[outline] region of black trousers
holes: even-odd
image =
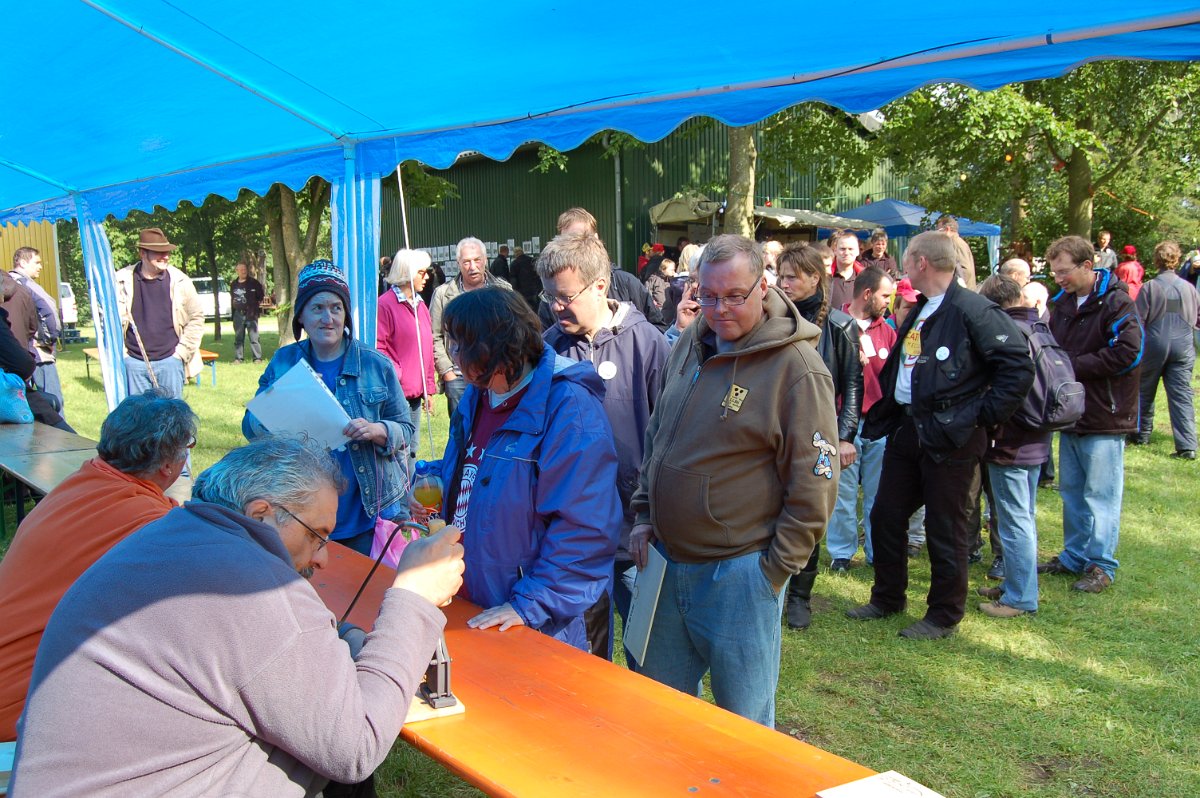
[[[885,611],[901,611],[905,608],[908,579],[907,537],[909,518],[923,503],[926,507],[926,543],[932,571],[925,619],[938,626],[951,627],[960,622],[964,614],[968,583],[969,525],[969,497],[987,444],[986,433],[977,428],[965,446],[938,461],[921,447],[912,418],[906,416],[901,425],[889,438],[884,455],[879,488],[871,516],[875,575],[870,603]]]

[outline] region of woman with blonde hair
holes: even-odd
[[[386,280],[390,288],[379,296],[377,304],[377,349],[393,363],[412,416],[413,430],[409,446],[410,457],[415,458],[418,447],[421,411],[432,412],[432,396],[437,393],[436,372],[434,361],[432,326],[430,312],[420,293],[428,280],[431,261],[429,254],[421,250],[401,249],[395,254]]]

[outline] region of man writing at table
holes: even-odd
[[[63,597],[43,635],[20,732],[11,794],[17,797],[167,795],[316,796],[332,780],[349,783],[366,781],[393,745],[446,622],[439,609],[461,586],[463,567],[459,531],[451,527],[407,546],[373,628],[355,661],[337,634],[335,619],[304,576],[328,563],[327,545],[345,478],[329,455],[295,439],[266,436],[230,453],[196,479],[191,502],[142,528],[103,556]]]

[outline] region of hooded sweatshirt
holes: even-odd
[[[776,287],[767,291],[762,322],[726,352],[717,353],[715,336],[702,316],[686,330],[668,360],[665,387],[647,430],[645,464],[632,503],[637,523],[650,523],[672,560],[689,564],[729,559],[757,551],[764,551],[763,572],[777,588],[805,566],[832,513],[838,485],[837,426],[832,379],[815,347],[820,333]]]
[[[623,512],[617,558],[620,562],[629,561],[628,542],[633,520],[630,502],[637,483],[644,454],[645,433],[662,387],[663,374],[670,351],[665,336],[628,302],[617,303],[610,300],[609,304],[614,316],[607,326],[599,329],[590,341],[585,336],[568,334],[557,323],[543,334],[545,341],[557,354],[575,361],[590,362],[605,384],[603,403],[612,431],[618,459],[618,490]]]

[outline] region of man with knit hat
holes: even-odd
[[[204,315],[197,293],[189,277],[181,270],[169,264],[169,255],[177,248],[158,227],[140,230],[138,245],[139,261],[117,271],[115,283],[119,313],[125,338],[125,363],[127,391],[131,396],[156,388],[172,398],[182,398],[182,389],[185,382],[200,373],[202,365],[199,349],[203,333]]]

